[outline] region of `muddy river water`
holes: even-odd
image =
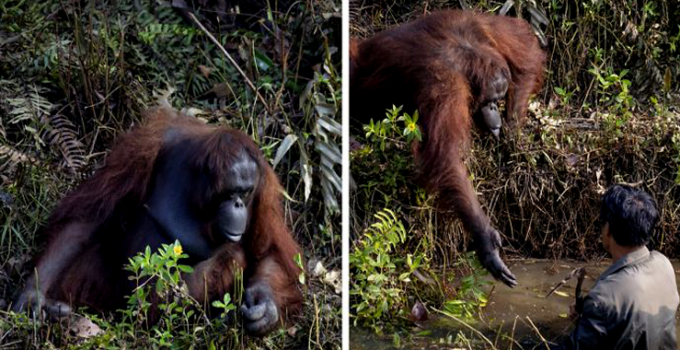
[[[567,336],[573,328],[572,323],[566,316],[569,306],[573,302],[576,284],[576,278],[571,279],[555,293],[545,299],[546,294],[573,270],[578,267],[587,266],[587,276],[583,284],[583,292],[586,293],[593,285],[598,276],[610,265],[612,261],[606,259],[599,263],[588,263],[560,260],[520,260],[509,263],[520,284],[517,288],[509,288],[499,283],[495,283],[488,289],[492,291],[488,303],[479,316],[480,320],[470,324],[490,341],[482,340],[482,337],[459,322],[448,317],[431,314],[430,319],[419,328],[414,328],[410,338],[401,342],[401,349],[436,349],[491,348],[490,342],[500,349],[510,348],[509,338],[514,339],[513,349],[546,349],[542,344],[542,337],[550,341],[557,341]],[[367,350],[391,349],[395,347],[393,337],[389,335],[379,337],[364,329],[352,328],[350,339],[352,349]],[[461,330],[467,339],[477,338],[461,348],[461,342],[454,339]],[[680,261],[672,261],[676,274],[676,283],[680,282]],[[676,314],[677,325],[680,326],[679,314]]]

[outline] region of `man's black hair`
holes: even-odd
[[[659,214],[655,200],[648,194],[642,190],[637,189],[627,185],[614,185],[608,189],[602,198],[602,206],[600,216],[600,221],[602,224],[609,223],[609,230],[617,244],[628,247],[640,246],[646,244],[650,239],[656,225],[659,219]]]

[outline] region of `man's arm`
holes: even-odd
[[[605,348],[608,335],[610,331],[615,325],[612,318],[610,309],[601,297],[588,295],[584,301],[583,312],[580,316],[575,329],[568,340],[563,345],[563,349],[572,349],[576,350],[591,349],[596,349],[600,350]]]

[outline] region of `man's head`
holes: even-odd
[[[656,202],[650,195],[645,192],[626,185],[614,185],[608,189],[603,196],[600,217],[600,221],[603,226],[602,239],[604,248],[611,253],[611,241],[622,247],[630,248],[643,246],[649,241],[659,218]]]

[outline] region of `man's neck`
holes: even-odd
[[[612,257],[612,261],[616,262],[617,261],[626,255],[643,248],[644,246],[626,247],[622,246],[614,245],[611,249],[610,253]]]

